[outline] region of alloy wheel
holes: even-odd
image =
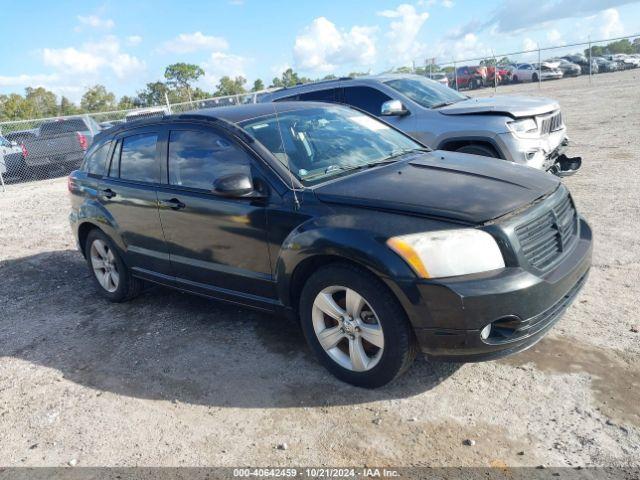
[[[313,303],[312,318],[314,331],[319,342],[326,353],[337,363],[344,368],[356,372],[362,372],[370,370],[376,366],[382,357],[384,346],[384,336],[381,324],[375,312],[368,302],[358,293],[352,289],[340,286],[329,286],[318,293]]]
[[[94,274],[100,285],[108,292],[113,293],[118,289],[120,278],[114,253],[104,241],[97,239],[91,244],[90,255],[90,259]]]

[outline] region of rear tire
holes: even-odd
[[[407,370],[415,358],[418,349],[414,334],[404,310],[390,291],[378,278],[366,270],[352,265],[336,263],[321,268],[308,279],[301,293],[300,306],[300,315],[303,332],[310,347],[322,365],[340,380],[363,388],[377,388],[389,383]]]
[[[132,299],[142,291],[143,281],[134,277],[123,261],[119,252],[114,243],[104,232],[96,228],[88,233],[85,245],[85,255],[92,279],[100,295],[112,302],[119,303]]]
[[[518,76],[516,75],[515,74],[512,78],[512,83],[518,83]]]
[[[499,158],[498,154],[493,148],[482,145],[471,144],[473,145],[466,145],[457,149],[456,151],[461,153],[477,155],[495,158]]]

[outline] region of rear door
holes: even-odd
[[[257,177],[256,162],[252,155],[222,131],[200,124],[182,124],[171,127],[166,152],[164,184],[159,190],[160,218],[170,252],[171,262],[176,279],[191,289],[224,299],[253,303],[252,298],[260,303],[274,299],[275,294],[267,242],[266,210],[264,201],[248,198],[225,198],[212,193],[214,180],[223,176],[238,173],[247,173],[253,178]]]
[[[115,145],[107,176],[102,179],[99,185],[99,199],[112,217],[121,236],[129,264],[134,270],[167,274],[171,273],[168,251],[163,234],[158,213],[157,188],[160,181],[160,166],[159,155],[166,142],[162,126],[149,126],[124,132],[115,138]]]

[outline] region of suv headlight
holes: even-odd
[[[518,137],[528,138],[537,137],[538,135],[538,126],[535,120],[531,118],[526,118],[524,119],[511,121],[506,123],[507,127]]]
[[[408,263],[418,276],[424,278],[436,278],[462,275],[488,271],[505,267],[504,259],[496,242],[492,236],[485,231],[469,228],[418,233],[392,237],[387,240],[387,245]]]

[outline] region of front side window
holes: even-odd
[[[168,164],[169,183],[172,185],[211,191],[215,180],[224,176],[237,173],[245,173],[250,176],[251,166],[251,160],[247,153],[237,146],[218,134],[209,131],[191,130],[176,130],[170,132]]]
[[[120,164],[119,177],[123,179],[142,182],[157,183],[159,178],[158,169],[158,164],[156,160],[156,148],[158,136],[154,133],[145,133],[126,137],[122,141],[120,155]]]
[[[336,106],[295,110],[250,120],[240,124],[246,131],[264,146],[305,185],[312,185],[336,176],[345,175],[352,171],[384,161],[392,161],[391,157],[398,156],[406,152],[424,148],[410,138],[370,116],[345,107]]]
[[[354,87],[349,87],[344,89],[345,103],[359,108],[373,115],[380,115],[381,111],[381,107],[383,103],[391,99],[388,95],[374,88],[361,86]]]
[[[467,97],[448,87],[433,81],[417,76],[413,77],[401,78],[384,82],[389,86],[424,107],[428,108],[432,108],[458,102],[466,99]]]
[[[91,149],[87,154],[84,161],[83,170],[89,174],[104,175],[107,165],[107,157],[111,144],[110,140]]]

